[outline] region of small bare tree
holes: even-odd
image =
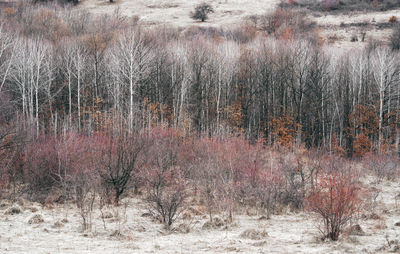
[[[151,180],[149,180],[149,194],[146,201],[150,204],[150,211],[160,217],[161,221],[165,224],[166,228],[169,229],[180,213],[185,199],[185,183],[182,177],[176,172],[168,170],[169,171],[163,170],[155,172],[151,175],[153,176]]]
[[[207,206],[210,222],[214,221],[213,220],[212,213],[216,206],[217,200],[217,188],[219,184],[219,169],[218,165],[215,160],[212,156],[208,156],[208,157],[199,159],[199,165],[196,165],[198,169],[199,187],[201,194],[204,198]]]
[[[100,174],[104,186],[108,195],[112,191],[115,203],[118,204],[122,194],[126,192],[127,189],[131,187],[133,175],[139,167],[138,164],[139,156],[146,146],[146,141],[145,137],[139,134],[133,134],[130,132],[123,130],[121,134],[114,133],[104,139],[105,144],[105,148],[102,152],[102,157],[103,162],[101,166]],[[137,183],[133,182],[134,187],[137,188]]]
[[[97,189],[94,187],[96,186],[95,175],[88,172],[80,172],[79,174],[75,175],[74,182],[75,196],[75,200],[81,216],[82,220],[82,231],[90,231],[92,224],[92,218],[93,208],[96,196]]]
[[[178,164],[178,158],[177,158],[179,146],[178,138],[167,131],[162,130],[161,136],[159,135],[154,136],[155,142],[150,152],[152,159],[147,166],[146,171],[147,201],[149,205],[150,212],[158,216],[165,225],[168,230],[182,211],[186,195],[186,182],[183,173]]]
[[[208,19],[208,14],[214,12],[214,10],[210,4],[203,2],[195,7],[195,11],[192,13],[191,14],[191,18],[195,20],[201,20],[201,22],[203,22]]]
[[[80,153],[81,155],[76,158],[71,158],[73,161],[71,167],[73,170],[70,175],[71,185],[73,191],[75,202],[79,210],[79,213],[82,219],[82,231],[91,231],[93,210],[96,198],[99,191],[99,187],[101,182],[101,178],[97,169],[100,161],[98,156],[102,154],[98,152],[99,146],[102,144],[92,137],[91,139],[83,139],[80,143]]]

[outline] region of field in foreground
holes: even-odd
[[[162,225],[151,218],[145,205],[139,198],[125,198],[119,207],[110,207],[102,210],[103,217],[96,207],[93,214],[92,229],[91,233],[83,233],[80,229],[80,216],[75,206],[71,204],[44,206],[24,200],[12,204],[5,200],[1,201],[0,220],[0,253],[7,253],[196,253],[398,253],[400,246],[398,240],[400,236],[400,227],[395,225],[400,219],[400,207],[395,198],[400,191],[400,182],[384,181],[374,186],[380,191],[375,203],[368,209],[363,210],[360,219],[352,223],[360,225],[361,229],[347,230],[338,242],[329,241],[321,242],[316,224],[316,218],[305,213],[293,213],[285,209],[278,215],[273,215],[267,220],[260,211],[249,209],[238,213],[232,224],[227,224],[217,218],[223,218],[223,215],[214,217],[214,226],[209,225],[204,206],[193,206],[187,209],[175,224],[172,231],[165,230]],[[11,207],[21,207],[21,214],[9,214]],[[44,221],[31,219],[37,214],[41,215]]]

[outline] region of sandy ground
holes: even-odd
[[[400,227],[394,224],[400,221],[400,200],[396,203],[395,196],[400,193],[400,183],[385,181],[376,186],[380,191],[375,203],[371,202],[370,206],[364,210],[360,220],[353,222],[359,224],[364,232],[360,235],[349,234],[344,236],[337,242],[321,242],[316,224],[316,217],[310,214],[285,212],[281,215],[274,215],[269,219],[259,219],[263,214],[236,215],[234,223],[230,225],[218,228],[204,229],[203,225],[207,222],[207,216],[203,214],[193,215],[191,219],[180,219],[175,223],[176,230],[172,232],[164,230],[162,225],[148,217],[141,216],[148,211],[144,204],[138,199],[124,199],[125,204],[117,208],[107,208],[106,212],[111,214],[111,218],[105,219],[106,230],[101,219],[99,209],[95,209],[93,217],[93,224],[91,233],[83,233],[80,229],[80,215],[74,206],[64,205],[55,206],[50,208],[26,201],[22,204],[23,213],[6,216],[5,211],[14,205],[2,201],[0,213],[0,253],[143,253],[384,253],[395,252],[400,253]],[[249,239],[240,235],[247,229],[253,229],[267,232],[268,236],[261,236],[257,239]],[[37,224],[28,224],[29,219],[36,214],[42,214],[44,222]],[[195,208],[191,211],[198,213],[201,209]],[[184,229],[190,228],[188,234]],[[67,222],[60,222],[67,218]],[[57,221],[58,227],[54,226]]]

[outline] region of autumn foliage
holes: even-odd
[[[353,143],[354,156],[359,157],[361,157],[370,152],[371,152],[372,146],[370,139],[363,133],[358,135],[357,135]]]
[[[205,205],[210,222],[214,220],[216,214],[222,215],[227,223],[234,222],[236,214],[250,207],[269,218],[289,208],[298,212],[305,208],[320,215],[324,222],[322,229],[326,237],[337,240],[343,228],[357,212],[362,201],[362,192],[350,164],[352,157],[366,167],[362,174],[371,173],[380,181],[398,176],[400,140],[399,54],[382,45],[339,54],[333,53],[329,46],[321,47],[324,38],[318,36],[315,25],[294,9],[279,8],[270,14],[253,17],[254,26],[243,25],[232,28],[199,27],[182,29],[140,27],[137,19],[124,18],[117,9],[112,15],[90,15],[84,10],[73,11],[59,6],[33,5],[24,2],[14,8],[6,8],[1,12],[0,41],[0,184],[1,196],[15,197],[20,196],[46,204],[68,202],[74,203],[81,213],[83,230],[90,230],[90,216],[96,204],[120,206],[126,198],[135,197],[144,201],[150,213],[170,230],[188,205]],[[342,6],[337,0],[320,2],[331,10]],[[392,39],[393,49],[397,49],[400,31],[396,25]],[[300,1],[290,1],[294,8]],[[332,163],[337,163],[341,166],[332,168]]]
[[[272,129],[273,136],[277,145],[288,148],[291,148],[293,145],[295,136],[300,128],[301,128],[301,125],[297,123],[296,122],[293,117],[286,115],[284,115],[278,119],[274,119],[271,121]]]

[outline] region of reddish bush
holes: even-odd
[[[319,228],[324,235],[324,238],[329,238],[334,241],[338,240],[343,228],[358,212],[362,203],[361,196],[361,188],[354,180],[354,178],[339,172],[332,172],[330,173],[326,173],[320,176],[317,181],[311,194],[306,199],[306,208],[310,211],[317,213],[320,217],[323,224],[323,228]]]
[[[111,133],[104,135],[97,135],[97,138],[100,144],[99,145],[98,153],[95,155],[99,162],[98,167],[104,189],[104,193],[109,199],[111,195],[113,200],[117,205],[121,197],[131,187],[138,188],[139,176],[137,174],[143,162],[142,154],[148,145],[147,138],[142,134],[136,133],[134,134],[124,130],[118,133]]]
[[[146,200],[149,205],[150,212],[158,216],[168,229],[169,229],[182,210],[186,195],[186,180],[184,176],[183,171],[180,166],[180,161],[178,158],[181,143],[178,133],[172,130],[162,128],[160,129],[154,129],[149,135],[152,145],[147,152],[147,161],[144,166],[145,172],[145,179],[147,196]]]
[[[337,9],[340,3],[339,4],[339,0],[325,0],[322,2],[323,10],[328,11]]]
[[[72,186],[74,191],[75,197],[75,203],[79,209],[82,220],[82,231],[91,230],[92,220],[92,215],[94,204],[97,194],[99,191],[98,187],[100,183],[99,175],[95,168],[89,164],[89,167],[84,167],[80,170],[75,170],[72,176]]]
[[[51,136],[44,135],[29,144],[25,150],[23,167],[24,171],[24,180],[27,185],[32,199],[44,202],[49,194],[56,190],[65,198],[71,198],[72,193],[78,206],[83,194],[81,189],[86,185],[91,186],[99,186],[93,180],[98,173],[99,154],[98,151],[101,146],[95,136],[90,137],[73,133],[69,133],[59,140]]]
[[[148,190],[148,195],[146,200],[149,204],[150,211],[159,217],[168,229],[172,225],[180,213],[184,204],[185,197],[186,183],[180,171],[175,169],[157,168],[159,169],[154,169],[148,172],[147,178]]]
[[[253,26],[247,25],[243,25],[233,29],[230,31],[230,35],[234,41],[238,42],[239,43],[243,43],[243,44],[251,41],[254,40],[257,35],[257,29]],[[233,105],[233,107],[235,106],[237,105]],[[233,118],[235,117],[234,115]]]
[[[14,192],[15,192],[17,180],[21,180],[22,175],[20,163],[21,165],[21,160],[20,160],[23,147],[24,144],[22,131],[18,127],[14,118],[13,117],[13,113],[15,109],[12,105],[10,98],[6,93],[0,91],[0,197],[2,194],[2,189],[7,189],[12,183]]]
[[[196,179],[196,190],[195,195],[200,194],[202,200],[203,200],[207,207],[210,221],[212,222],[213,218],[213,212],[216,208],[217,200],[217,190],[220,180],[219,175],[220,169],[217,162],[216,158],[213,153],[215,145],[214,140],[206,138],[198,141],[194,145],[192,149],[196,156],[193,158],[191,168],[193,169],[191,175],[190,173],[190,178],[194,180]]]
[[[19,136],[11,127],[7,126],[0,126],[0,190],[4,188],[8,188],[10,183],[13,182],[15,188],[15,183],[17,176],[19,172],[16,167],[18,165],[17,161],[20,156],[20,150],[21,146]],[[1,190],[0,195],[1,197]]]
[[[101,190],[101,184],[99,170],[101,161],[100,158],[102,147],[101,139],[95,135],[91,136],[81,135],[74,133],[69,133],[62,139],[58,141],[57,151],[59,166],[58,170],[52,174],[56,182],[55,187],[61,189],[66,198],[70,198],[70,195],[73,195],[73,199],[78,207],[82,221],[82,231],[91,230],[93,206],[97,195]]]
[[[396,23],[397,21],[397,17],[396,16],[392,16],[389,18],[389,22],[392,23]]]
[[[197,141],[196,154],[198,155],[193,166],[197,173],[194,181],[197,185],[201,195],[209,209],[208,212],[212,222],[212,210],[218,210],[226,214],[228,220],[232,221],[235,210],[237,205],[244,206],[251,206],[265,209],[268,214],[272,212],[280,200],[284,181],[282,177],[282,167],[279,167],[276,161],[270,161],[266,158],[267,152],[261,141],[251,145],[248,141],[238,138],[208,138]]]
[[[32,141],[27,148],[24,157],[24,180],[28,187],[28,191],[30,194],[32,199],[43,202],[56,184],[57,181],[54,176],[59,171],[59,164],[57,146],[57,141],[53,137],[43,136],[36,141]]]
[[[260,23],[261,29],[270,34],[274,34],[276,38],[287,39],[291,39],[305,36],[307,33],[312,32],[314,27],[314,23],[308,21],[298,12],[282,8],[278,8],[276,11],[270,14],[262,16],[260,19]]]
[[[272,212],[278,207],[282,200],[281,195],[284,188],[285,179],[280,171],[282,168],[274,166],[274,169],[267,167],[258,174],[258,182],[256,186],[255,191],[256,198],[260,204],[261,208],[265,209],[268,217],[269,217]]]
[[[372,172],[376,177],[378,182],[382,181],[384,179],[392,180],[397,179],[395,178],[399,176],[400,170],[400,166],[399,168],[400,163],[399,158],[396,156],[384,155],[379,155],[371,153],[368,153],[368,156],[365,156],[363,160],[364,167]]]

